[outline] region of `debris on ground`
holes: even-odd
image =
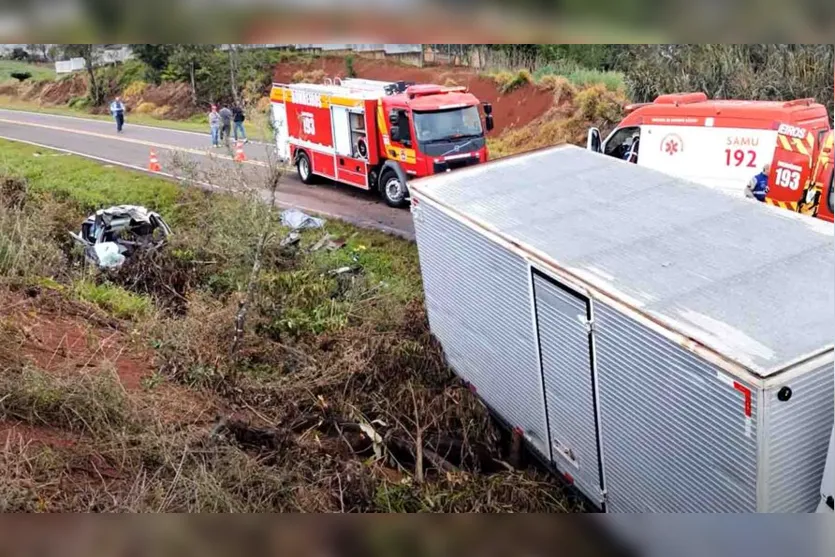
[[[342,267],[329,271],[328,274],[330,276],[337,276],[349,273],[355,274],[361,271],[361,266],[354,266],[350,267],[346,266]]]
[[[287,247],[292,246],[298,244],[301,238],[299,233],[295,231],[291,231],[286,237],[282,239],[280,243],[280,247]]]
[[[71,236],[80,244],[85,247],[85,257],[102,268],[118,268],[130,257],[139,251],[156,249],[162,246],[171,234],[171,230],[159,214],[140,206],[128,205],[121,205],[99,210],[94,214],[89,216],[82,224],[80,233],[69,232]]]
[[[328,251],[335,251],[342,248],[346,245],[346,240],[343,238],[336,238],[330,234],[326,234],[310,248],[311,253],[324,248]]]
[[[321,228],[325,225],[325,220],[311,216],[297,209],[287,209],[281,213],[281,224],[294,230],[312,228]]]

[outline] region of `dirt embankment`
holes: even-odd
[[[391,61],[354,57],[351,65],[356,77],[388,81],[407,81],[466,86],[478,99],[493,104],[495,128],[489,135],[492,156],[498,157],[565,142],[583,143],[587,127],[609,128],[621,118],[623,106],[628,102],[623,94],[608,91],[602,85],[578,89],[562,77],[548,76],[538,83],[525,82],[505,93],[494,79],[468,68],[437,66],[420,68]],[[158,85],[134,83],[121,90],[110,82],[106,88],[122,96],[130,112],[148,114],[160,119],[184,119],[205,111],[205,102],[194,106],[188,85],[184,83],[165,83]],[[86,75],[78,74],[53,82],[0,84],[0,94],[46,105],[67,105],[78,108],[85,108],[94,113],[107,113],[107,106],[86,108]],[[347,58],[328,56],[308,60],[283,62],[276,65],[273,75],[274,82],[287,83],[302,81],[321,82],[323,78],[345,77],[349,72]],[[268,89],[256,94],[255,110],[267,112],[269,105]]]
[[[469,69],[463,68],[434,66],[419,68],[383,60],[354,58],[353,68],[358,78],[391,81],[413,81],[419,83],[435,83],[441,85],[459,85],[468,87],[473,94],[482,101],[492,103],[494,109],[495,127],[493,134],[498,135],[508,129],[522,127],[528,124],[546,112],[552,104],[553,96],[549,91],[532,86],[524,86],[505,94],[501,94],[494,80]],[[322,57],[304,64],[294,63],[278,64],[273,78],[277,82],[288,83],[296,80],[299,72],[321,72],[327,77],[346,77],[347,71],[345,59],[337,57]]]

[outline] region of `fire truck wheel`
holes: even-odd
[[[297,157],[296,165],[298,174],[300,179],[303,183],[308,185],[313,183],[313,175],[311,171],[311,166],[309,158],[307,154],[303,152],[300,152]]]
[[[401,207],[405,205],[407,197],[407,189],[395,172],[386,169],[380,178],[380,191],[384,200],[389,206],[396,207]]]

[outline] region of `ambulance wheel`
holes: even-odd
[[[296,165],[299,178],[305,184],[312,184],[314,183],[310,160],[308,156],[305,152],[300,152],[297,157]]]
[[[385,202],[392,207],[403,207],[406,203],[408,190],[405,183],[403,184],[395,171],[385,170],[380,178],[380,192]]]

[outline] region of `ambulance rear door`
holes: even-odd
[[[671,117],[665,119],[654,117],[652,122],[641,126],[641,146],[637,164],[710,186],[734,196],[743,197],[746,185],[752,177],[761,171],[764,165],[772,161],[777,135],[776,130],[766,129],[717,128],[713,117]]]

